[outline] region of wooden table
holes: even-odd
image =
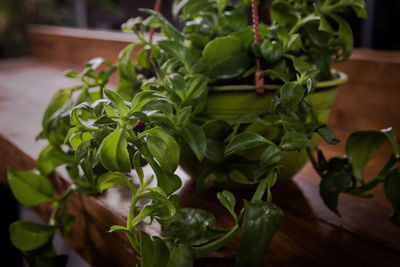
[[[265,265],[274,266],[340,266],[352,264],[352,266],[400,266],[400,221],[388,219],[392,209],[385,198],[382,187],[373,190],[375,197],[371,199],[360,199],[347,195],[341,197],[339,208],[343,217],[338,217],[326,208],[319,196],[318,191],[319,179],[309,164],[288,184],[274,189],[273,193],[274,199],[285,213],[283,223],[274,237],[265,257]],[[33,141],[40,130],[41,117],[47,102],[58,88],[74,85],[73,80],[62,77],[62,71],[75,65],[57,63],[30,58],[0,60],[0,177],[5,183],[7,166],[20,170],[29,170],[34,168],[34,159],[46,143]],[[364,129],[377,129],[392,126],[400,137],[400,113],[398,109],[400,102],[400,56],[395,53],[383,53],[367,51],[357,51],[350,61],[338,67],[350,75],[350,81],[341,87],[336,104],[333,109],[330,124],[335,130],[339,139],[345,140],[352,131]],[[119,233],[107,234],[110,225],[124,224],[129,204],[129,193],[120,188],[111,188],[104,196],[94,197],[73,193],[66,208],[77,218],[70,236],[65,240],[92,266],[133,266],[138,259],[124,235]],[[218,227],[229,227],[233,224],[228,214],[217,202],[214,190],[198,197],[194,192],[194,183],[183,173],[184,184],[179,193],[181,205],[202,208],[215,213]],[[234,243],[226,248],[196,261],[195,266],[230,266],[234,263]],[[371,178],[383,164],[390,150],[388,146],[380,150],[373,161],[368,166],[366,175]],[[70,182],[57,173],[50,176],[58,194],[66,189]],[[322,144],[321,148],[330,156],[344,154],[344,142],[336,146]],[[47,220],[50,210],[48,205],[43,205],[35,209],[42,218]],[[158,229],[147,227],[146,231],[157,233]]]

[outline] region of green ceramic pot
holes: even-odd
[[[249,112],[254,112],[260,114],[268,111],[270,107],[272,98],[276,89],[280,87],[279,85],[266,85],[264,95],[256,95],[254,85],[235,85],[233,86],[217,86],[210,88],[208,98],[204,110],[200,115],[205,119],[223,119],[232,124],[236,119]],[[317,88],[314,92],[307,96],[317,111],[319,120],[325,123],[328,121],[332,105],[337,95],[339,85],[347,82],[347,76],[343,73],[337,72],[337,78],[333,80],[318,83]],[[289,181],[306,163],[308,158],[305,150],[298,151],[284,152],[280,163],[282,166],[279,177],[278,182],[283,183]],[[192,152],[188,149],[182,148],[181,166],[192,178],[197,179],[202,172],[212,166],[212,163],[206,159],[201,162],[198,161]],[[211,173],[207,179],[208,181],[212,181],[214,186],[233,190],[238,189],[243,189],[244,187],[231,181],[229,177],[229,170],[225,173]],[[276,129],[259,124],[254,124],[249,126],[248,130],[258,133],[268,138],[272,138],[277,134]],[[258,159],[261,153],[254,152],[250,155],[246,155],[247,159],[253,160]],[[320,137],[315,134],[311,141],[314,147],[320,142]]]

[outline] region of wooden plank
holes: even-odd
[[[133,33],[125,33],[114,31],[103,31],[83,29],[38,25],[31,25],[28,29],[28,38],[30,43],[31,53],[34,57],[48,60],[52,62],[60,62],[81,65],[85,62],[93,58],[101,56],[113,62],[117,61],[119,53],[129,43],[139,41]],[[134,49],[133,54],[135,54],[139,51],[140,45]]]

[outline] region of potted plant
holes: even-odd
[[[354,46],[351,28],[337,13],[350,6],[361,17],[365,16],[365,5],[363,0],[302,1],[272,0],[270,25],[253,23],[258,34],[253,34],[253,27],[248,26],[245,10],[251,1],[177,0],[173,6],[174,16],[179,16],[186,25],[181,33],[160,14],[151,10],[142,10],[150,15],[147,19],[133,18],[122,26],[123,30],[135,33],[139,40],[121,51],[117,67],[101,57],[87,62],[82,72],[68,71],[65,76],[81,80],[83,84],[56,92],[45,112],[42,121],[43,130],[38,137],[49,140],[49,145],[38,155],[37,168],[41,173],[7,171],[10,187],[16,198],[24,205],[33,206],[52,201],[54,210],[47,226],[17,220],[10,227],[11,242],[24,253],[32,267],[41,260],[66,263],[64,258],[48,253],[55,228],[67,235],[74,218],[65,211],[65,202],[72,191],[97,194],[113,186],[126,186],[133,193],[126,226],[113,225],[109,232],[125,232],[134,250],[142,256],[142,266],[190,266],[193,260],[222,247],[240,235],[236,266],[257,266],[261,264],[267,248],[283,217],[281,209],[272,201],[271,188],[279,180],[286,180],[301,168],[307,155],[321,178],[320,194],[328,208],[337,213],[338,195],[344,193],[360,196],[382,182],[385,187],[385,193],[395,210],[393,216],[398,215],[400,188],[398,181],[400,170],[394,166],[400,160],[397,140],[392,130],[355,132],[351,135],[346,144],[347,157],[337,157],[327,160],[316,147],[320,137],[332,145],[337,143],[334,133],[326,124],[337,86],[347,80],[345,75],[330,68],[334,62],[347,60]],[[223,190],[216,197],[232,216],[235,226],[230,229],[214,229],[214,215],[202,210],[179,207],[179,199],[174,193],[182,186],[181,179],[174,172],[180,164],[196,179],[196,191],[201,192],[215,185]],[[362,170],[375,152],[386,140],[393,145],[393,155],[377,177],[368,183],[363,181]],[[44,177],[63,164],[74,183],[63,195],[54,198],[51,183]],[[252,198],[244,201],[242,209],[237,209],[235,196],[231,191],[239,187],[255,191]],[[150,236],[137,228],[138,224],[156,222],[162,226],[161,236]],[[145,39],[150,27],[161,28],[164,38],[155,43]],[[117,92],[106,89],[109,76],[116,71],[118,76]],[[155,174],[149,177],[144,174],[142,167],[148,164]],[[136,46],[142,46],[133,63],[131,53]],[[142,199],[151,200],[146,205],[140,204]]]

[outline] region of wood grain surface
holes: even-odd
[[[265,257],[265,265],[272,266],[375,266],[400,266],[400,221],[390,220],[391,206],[386,200],[381,187],[373,190],[375,197],[371,199],[360,199],[350,196],[341,196],[339,206],[343,217],[338,217],[326,208],[319,196],[318,189],[319,179],[308,163],[303,170],[289,183],[273,190],[274,201],[281,206],[285,214],[284,220],[273,240]],[[0,61],[0,178],[5,182],[6,168],[10,166],[18,170],[31,170],[34,166],[34,159],[46,143],[34,141],[34,137],[40,130],[40,120],[46,105],[52,94],[59,88],[73,85],[74,82],[61,76],[64,69],[76,66],[74,62],[50,62],[42,57]],[[400,53],[380,52],[360,50],[354,53],[351,60],[336,67],[346,72],[350,77],[349,82],[342,86],[332,112],[330,124],[336,131],[337,135],[342,142],[336,146],[322,144],[321,148],[329,156],[344,154],[344,142],[351,132],[356,130],[385,128],[391,125],[400,137],[400,114],[398,110],[400,102]],[[123,234],[108,234],[108,228],[114,224],[124,224],[129,202],[129,194],[121,188],[113,188],[100,197],[85,196],[74,192],[66,209],[78,217],[71,234],[66,240],[91,266],[134,266],[138,259]],[[181,205],[202,208],[215,213],[218,227],[229,227],[233,224],[228,214],[218,203],[215,196],[216,191],[211,191],[199,196],[194,194],[194,182],[180,170],[184,183],[183,187],[179,192]],[[233,266],[236,242],[232,242],[228,247],[197,260],[194,266]],[[390,148],[385,146],[376,155],[373,161],[367,166],[366,177],[373,177],[388,155]],[[70,182],[59,174],[55,174],[50,177],[58,194],[66,189]],[[36,210],[41,217],[45,219],[49,217],[49,207],[44,205]],[[155,225],[144,229],[153,234],[159,230]],[[238,194],[238,198],[244,198],[247,194]]]

